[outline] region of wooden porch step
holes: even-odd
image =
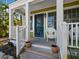
[[[49,50],[45,49],[47,50],[35,47],[33,47],[28,49],[27,48],[26,52],[33,53],[33,54],[41,56],[46,58],[47,57],[49,59],[57,59],[59,58],[55,58],[59,55],[55,54],[56,55],[52,54],[51,50]]]
[[[58,56],[59,58],[58,54],[52,54],[51,50],[51,46],[52,42],[50,43],[51,42],[39,41],[32,41],[33,43],[32,42],[32,47],[30,48],[24,47],[24,53],[21,54],[21,59],[59,59]],[[49,46],[49,44],[50,44],[50,45]]]
[[[53,54],[49,52],[50,53],[44,52],[46,51],[41,51],[37,48],[35,47],[31,47],[33,48],[27,49],[27,52],[29,52],[40,56],[47,57],[51,59],[53,58]]]
[[[25,46],[23,51],[25,52],[21,53],[20,58],[21,59],[59,59],[59,54],[52,54],[51,49],[47,49],[38,47],[33,46],[30,48],[26,48]]]

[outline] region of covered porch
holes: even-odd
[[[48,49],[51,50],[51,45],[54,44],[58,45],[60,49],[60,51],[61,59],[67,59],[67,38],[66,38],[67,36],[63,34],[66,34],[63,28],[64,28],[62,24],[64,24],[63,19],[63,0],[58,1],[60,0],[55,1],[57,0],[23,0],[21,1],[19,0],[9,5],[9,39],[16,39],[16,51],[17,57],[19,53],[24,46],[26,41],[32,40],[33,44],[32,46],[40,48]],[[50,27],[56,30],[57,34],[55,40],[56,41],[50,40],[47,42],[46,28],[47,30],[48,28],[48,27]],[[46,16],[50,16],[48,14],[52,15],[51,14],[52,11],[55,11],[56,13],[56,17],[54,19],[54,24],[50,25],[49,23],[49,26],[47,25],[48,17]],[[16,20],[13,19],[18,19],[18,24],[16,24]],[[56,10],[50,10],[54,8]],[[40,12],[40,8],[42,11],[43,12]],[[32,18],[34,20],[29,20]],[[33,24],[30,23],[33,22]],[[51,7],[54,6],[56,7]],[[34,11],[37,10],[39,11]],[[39,26],[40,24],[40,28]]]

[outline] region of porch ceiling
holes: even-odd
[[[34,4],[34,2],[32,2],[29,4],[30,6],[29,5],[30,9],[28,10],[33,11],[38,10],[46,8],[51,7],[56,5],[56,0],[44,0],[40,2]]]
[[[13,3],[9,4],[10,9],[17,8],[17,7],[21,7],[22,5],[25,5],[27,1],[33,1],[28,4],[30,5],[30,9],[32,11],[33,9],[37,10],[38,9],[37,6],[40,6],[41,8],[49,7],[49,6],[51,7],[52,6],[56,5],[56,0],[18,0],[16,2],[13,2]],[[69,3],[69,2],[77,1],[77,0],[64,0],[64,3]],[[44,6],[42,4],[44,4]],[[41,4],[41,5],[40,5]],[[34,7],[35,7],[35,8]],[[37,9],[36,9],[37,8]]]
[[[43,9],[51,7],[56,5],[56,0],[35,0],[29,3],[29,12],[30,12]],[[16,9],[20,11],[18,12],[22,12],[20,13],[25,14],[25,6],[26,0],[19,0],[15,2],[10,4],[9,6],[11,10],[12,9],[16,10]],[[64,4],[67,3],[73,2],[74,1],[78,1],[76,0],[64,0]]]
[[[31,1],[30,5],[36,5],[42,2],[42,3],[46,2],[50,3],[48,2],[52,2],[52,4],[55,4],[56,2],[56,0],[43,0],[39,2],[39,0],[36,0],[32,2]]]
[[[26,4],[27,1],[31,1],[29,0],[19,0],[10,4],[9,5],[10,9],[16,8]],[[56,0],[30,0],[33,2],[29,2],[29,5],[36,5],[42,2],[42,3],[44,2],[48,3],[46,2],[52,2],[52,4],[56,4],[55,3]]]

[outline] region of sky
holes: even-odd
[[[1,0],[4,2],[8,4],[12,3],[13,2],[15,1],[13,0]]]

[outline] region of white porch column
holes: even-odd
[[[57,45],[58,45],[60,49],[61,59],[67,59],[67,40],[64,30],[63,23],[64,19],[63,8],[63,0],[56,0],[57,4],[56,3],[57,9]]]
[[[9,39],[11,39],[11,9],[9,9]]]
[[[35,20],[34,22],[35,18],[35,15],[33,13],[33,37],[35,37],[34,30],[35,30],[34,26],[35,24]]]
[[[12,39],[12,32],[13,20],[12,11],[13,10],[9,8],[9,39]]]
[[[48,27],[48,12],[46,12],[46,31]]]
[[[26,40],[27,42],[30,38],[29,31],[30,33],[29,21],[29,2],[26,2],[25,7],[25,13],[26,25]]]

